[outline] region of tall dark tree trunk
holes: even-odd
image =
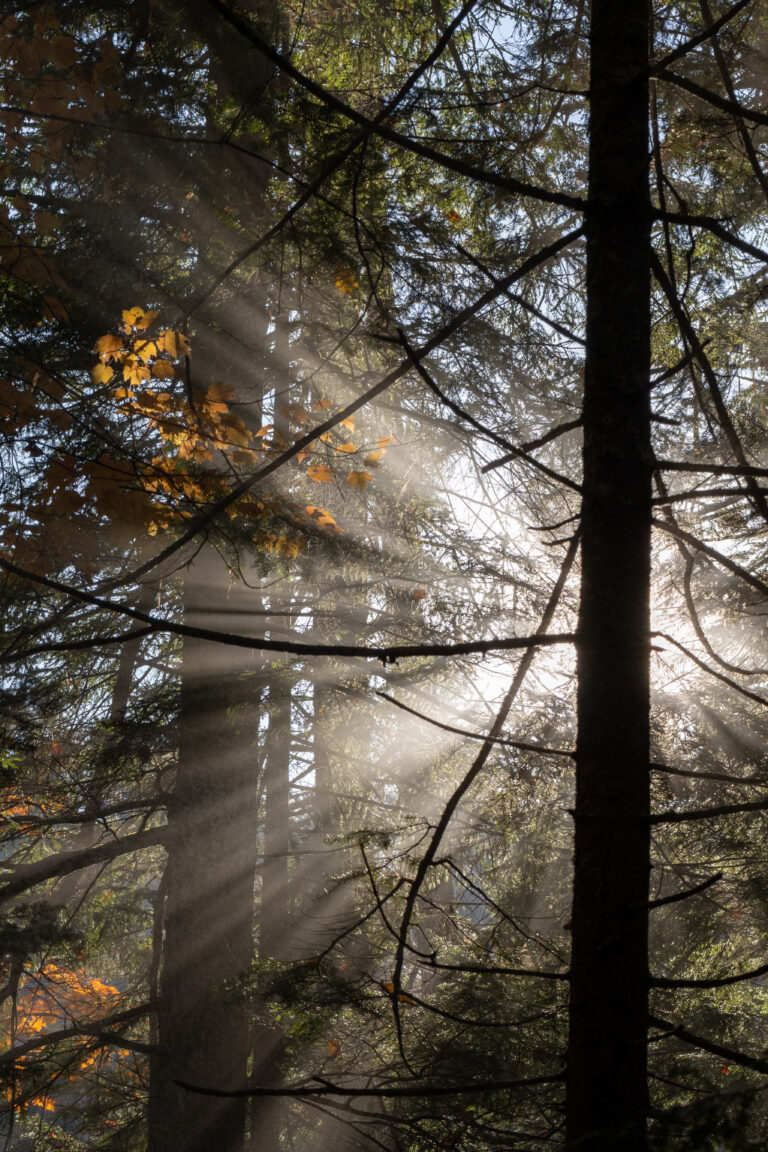
[[[241,1088],[246,1076],[249,1043],[249,1011],[230,984],[248,969],[253,951],[253,892],[256,861],[259,784],[252,747],[254,732],[254,687],[257,677],[244,675],[244,657],[186,636],[183,651],[177,780],[169,802],[163,956],[158,1036],[161,1058],[153,1063],[150,1091],[150,1152],[241,1152],[245,1134],[245,1101],[199,1095],[179,1086],[178,1081],[216,1088]],[[185,623],[218,627],[227,608],[227,626],[244,629],[247,625],[235,602],[222,603],[222,589],[226,587],[223,562],[208,548],[188,572],[185,582]],[[253,655],[254,674],[261,670],[257,655]]]
[[[215,1088],[241,1088],[247,1079],[251,1044],[250,1010],[233,985],[248,971],[254,954],[254,898],[261,785],[256,748],[265,677],[262,655],[220,647],[185,636],[182,656],[178,767],[173,794],[169,804],[161,969],[157,1029],[160,1057],[151,1061],[148,1152],[244,1152],[249,1102],[194,1094],[179,1086],[179,1081]],[[190,384],[202,392],[219,380],[234,390],[233,412],[256,434],[261,424],[265,379],[268,374],[267,301],[261,284],[255,278],[212,296],[194,312]],[[184,620],[188,624],[247,634],[263,622],[263,599],[245,582],[238,582],[209,543],[184,575]],[[267,105],[266,87],[275,70],[265,59],[244,44],[206,3],[195,1],[188,10],[201,38],[210,49],[210,77],[220,93],[245,106]],[[235,188],[248,187],[247,218],[250,227],[263,227],[264,198],[271,170],[261,157],[241,154],[227,173]],[[209,284],[217,269],[219,256],[208,257],[227,236],[211,213],[201,248],[201,284]],[[222,175],[201,171],[200,189],[203,200]],[[271,2],[248,5],[266,18],[273,11]]]
[[[567,1147],[573,1150],[637,1152],[646,1147],[647,917],[649,858],[649,615],[651,480],[649,365],[650,355],[648,141],[648,0],[595,0],[592,6],[590,160],[587,248],[587,342],[584,409],[584,491],[582,517],[582,579],[578,651],[578,733],[570,1030],[567,1079]]]

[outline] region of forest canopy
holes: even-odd
[[[567,0],[365,1],[35,0],[0,13],[0,787],[4,799],[0,841],[0,1141],[17,1152],[358,1152],[533,1152],[749,1152],[768,1138],[768,916],[765,626],[768,591],[768,7],[763,0]]]

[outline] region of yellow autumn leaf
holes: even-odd
[[[111,985],[107,984],[95,976],[91,982],[93,990],[103,995],[118,995],[118,989]]]
[[[42,1108],[47,1111],[55,1111],[55,1103],[45,1096],[40,1095],[33,1097],[30,1101],[31,1104]]]
[[[136,306],[129,309],[123,310],[122,315],[123,323],[128,331],[133,327],[138,325],[139,321],[144,317],[144,309],[140,307]]]
[[[172,329],[167,329],[160,333],[157,341],[158,349],[165,352],[173,358],[176,359],[183,355],[189,355],[189,343],[186,337]]]
[[[355,416],[350,416],[340,422],[340,427],[346,428],[353,432],[355,425]]]
[[[310,477],[317,482],[330,483],[334,480],[334,474],[330,468],[326,465],[317,464],[309,467],[307,471]]]
[[[251,441],[251,434],[249,430],[243,422],[237,418],[231,417],[226,419],[226,423],[222,422],[224,435],[220,437],[231,445],[239,447],[245,447]]]
[[[379,439],[377,443],[379,447],[384,448],[391,444],[395,442],[395,437],[391,436],[387,436]]]
[[[321,527],[334,529],[337,533],[342,534],[344,530],[340,527],[331,515],[323,510],[321,510],[321,514],[317,519],[317,524]]]
[[[367,455],[364,459],[364,463],[370,467],[376,468],[379,466],[379,462],[385,451],[381,449]]]
[[[373,478],[369,472],[365,471],[352,471],[347,477],[347,485],[354,488],[364,491],[367,485],[371,482]]]
[[[94,384],[101,385],[107,384],[112,378],[114,370],[104,363],[99,363],[92,369],[91,374],[92,380]]]
[[[306,505],[305,511],[310,518],[315,519],[318,525],[322,527],[329,527],[334,528],[339,534],[343,532],[329,512],[322,508],[312,505]]]
[[[156,342],[151,340],[137,340],[134,341],[133,348],[134,353],[140,356],[143,360],[147,361],[158,356],[159,350]]]
[[[150,371],[148,367],[136,357],[129,355],[125,360],[123,366],[123,377],[126,382],[134,386],[150,379]]]
[[[398,1001],[407,1004],[414,1005],[418,1002],[405,993],[400,992],[397,997]],[[395,988],[393,983],[388,981],[381,981],[380,985],[390,996],[394,996]]]
[[[136,394],[136,404],[143,409],[147,409],[152,410],[158,408],[158,398],[156,394],[150,391],[144,391]]]
[[[161,379],[169,379],[175,375],[175,369],[173,363],[169,360],[156,360],[152,367],[152,374]]]
[[[349,294],[359,287],[354,268],[345,261],[341,261],[336,266],[334,270],[334,280],[336,288],[343,294]]]
[[[96,343],[94,350],[104,362],[117,359],[119,355],[123,350],[123,341],[117,335],[107,334],[99,339]]]
[[[349,453],[353,453],[357,451],[356,446],[350,441],[337,446],[337,451]]]
[[[149,327],[156,319],[159,314],[157,310],[149,310],[142,313],[141,317],[137,319],[134,323],[138,329],[143,330]]]

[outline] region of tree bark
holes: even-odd
[[[161,995],[158,1017],[159,1059],[154,1062],[150,1094],[149,1152],[241,1152],[245,1133],[245,1100],[196,1095],[179,1086],[178,1081],[223,1089],[241,1088],[245,1079],[249,1045],[248,1008],[231,984],[249,968],[253,949],[253,891],[256,862],[259,786],[252,748],[255,677],[244,675],[242,656],[219,650],[203,641],[185,637],[183,653],[177,779],[168,808],[166,887]],[[184,620],[199,625],[222,612],[223,562],[208,548],[186,574]],[[230,601],[227,619],[232,627],[245,627],[232,615],[240,606]],[[254,655],[254,673],[261,668]]]
[[[637,1152],[646,1148],[647,936],[649,852],[649,608],[651,496],[648,133],[648,0],[594,0],[592,7],[589,207],[587,214],[587,335],[584,408],[584,491],[582,513],[582,579],[578,645],[578,721],[570,1024],[567,1077],[567,1147],[574,1152]]]

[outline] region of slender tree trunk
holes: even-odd
[[[584,494],[582,516],[582,580],[578,652],[578,725],[571,998],[567,1082],[567,1148],[594,1152],[637,1152],[646,1148],[647,914],[649,859],[649,669],[650,482],[649,305],[648,109],[647,92],[648,32],[647,0],[595,0],[592,6],[590,164],[587,244],[587,344],[584,407]]]
[[[259,921],[259,948],[261,956],[282,960],[290,959],[291,939],[289,906],[290,798],[291,688],[289,679],[273,669],[269,687],[270,715],[265,764],[264,787],[265,791],[264,856],[262,868],[262,894]]]
[[[258,948],[260,958],[286,961],[291,958],[292,944],[289,893],[291,701],[291,683],[288,675],[282,676],[273,663],[269,675],[269,696],[270,716],[265,749],[263,782],[264,800],[263,844],[264,856],[261,868],[261,898],[258,913]],[[270,1017],[269,1009],[271,997],[268,980],[262,1002],[256,1005],[257,1019],[251,1035],[251,1078],[261,1086],[277,1085],[282,1078],[285,1053],[285,1036],[278,1022]],[[250,1102],[248,1152],[279,1152],[281,1128],[286,1114],[285,1103],[279,1099],[255,1098]]]
[[[289,858],[291,849],[290,782],[292,722],[291,704],[294,675],[289,662],[278,660],[271,662],[269,674],[269,718],[264,761],[264,818],[263,835],[264,855],[261,870],[261,897],[258,918],[258,945],[260,958],[287,961],[293,953]],[[289,406],[291,401],[290,335],[289,314],[291,294],[290,283],[280,283],[274,296],[282,305],[277,319],[275,336],[273,418],[277,434],[286,445],[290,436]],[[252,1077],[261,1085],[277,1084],[282,1076],[285,1052],[285,1036],[277,1022],[267,1019],[270,995],[268,990],[261,1008],[262,1019],[254,1029],[252,1039]],[[263,1152],[277,1152],[281,1142],[281,1130],[286,1114],[285,1103],[277,1099],[253,1099],[251,1107],[249,1148]],[[270,627],[271,635],[279,635],[286,629],[291,632],[290,598],[278,599],[278,606],[288,611],[288,615],[276,615]]]

